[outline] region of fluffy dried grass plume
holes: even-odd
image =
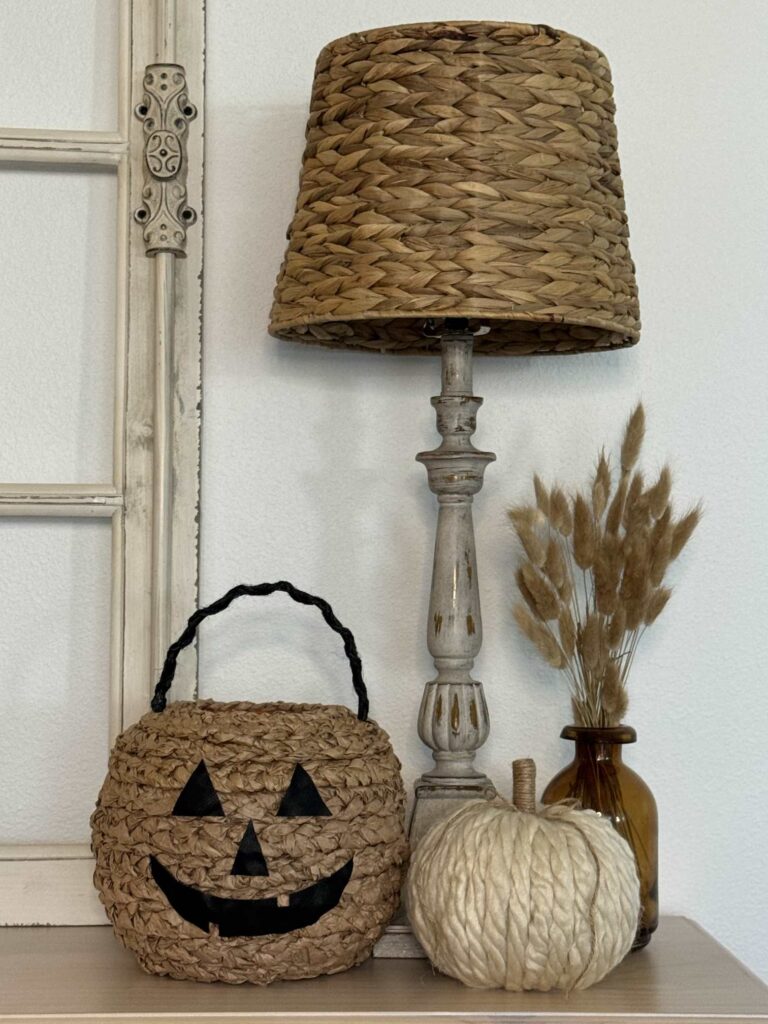
[[[528,592],[532,599],[535,612],[541,620],[545,622],[559,618],[560,604],[558,594],[543,574],[539,573],[535,565],[529,562],[521,566],[522,577]]]
[[[671,560],[676,559],[684,548],[701,519],[701,507],[698,505],[692,509],[680,520],[674,526],[670,554]]]
[[[638,460],[645,434],[645,414],[642,403],[638,403],[627,423],[621,448],[620,461],[622,474],[625,475],[631,471]]]
[[[572,534],[573,523],[570,506],[564,491],[558,487],[554,487],[550,494],[550,510],[546,517],[550,525],[554,527],[563,537],[568,537]]]
[[[518,625],[552,667],[560,669],[564,667],[565,659],[562,649],[551,633],[538,622],[523,605],[517,604],[514,609],[514,615]]]
[[[534,474],[533,481],[535,495],[537,507],[544,516],[548,515],[550,511],[550,501],[549,492],[543,484],[538,474]]]
[[[581,494],[576,494],[573,504],[573,551],[574,559],[578,567],[584,570],[591,568],[594,563],[596,552],[596,546],[595,525],[596,519],[590,506]]]
[[[611,490],[612,483],[609,463],[604,450],[600,453],[592,485],[592,506],[595,517],[599,520],[606,509]]]
[[[640,403],[628,418],[620,450],[618,478],[615,483],[608,456],[601,451],[588,491],[570,496],[558,485],[548,489],[538,476],[534,477],[535,504],[514,506],[508,513],[526,557],[515,574],[522,602],[513,609],[518,626],[549,664],[567,674],[576,724],[597,727],[620,724],[628,706],[627,681],[641,637],[664,609],[673,591],[663,584],[668,569],[684,549],[702,516],[698,505],[676,520],[671,503],[672,474],[666,465],[650,487],[638,465],[646,429],[644,408]]]

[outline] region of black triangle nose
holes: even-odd
[[[260,876],[269,876],[269,871],[263,853],[252,822],[250,820],[242,838],[231,870],[231,875]]]

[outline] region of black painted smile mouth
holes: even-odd
[[[307,888],[290,894],[287,906],[279,907],[277,897],[254,899],[225,898],[207,894],[177,880],[154,856],[150,856],[150,867],[153,878],[175,911],[185,920],[206,932],[210,932],[210,924],[216,924],[220,937],[247,937],[285,933],[314,924],[325,914],[337,906],[351,876],[354,857],[332,874],[319,880]]]

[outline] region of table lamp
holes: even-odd
[[[418,719],[419,736],[432,750],[435,765],[418,780],[410,834],[414,841],[436,820],[470,798],[494,794],[493,783],[472,764],[490,729],[482,684],[470,675],[483,638],[471,506],[493,454],[476,450],[471,441],[481,400],[472,393],[472,355],[517,356],[604,351],[635,344],[639,336],[638,303],[619,166],[610,69],[598,48],[568,33],[542,25],[476,22],[442,22],[389,27],[351,34],[324,47],[317,60],[297,205],[275,291],[269,332],[280,338],[322,346],[406,355],[440,354],[442,362],[442,394],[432,399],[442,444],[420,456],[439,507],[428,623],[428,646],[436,667],[436,679],[426,684]]]

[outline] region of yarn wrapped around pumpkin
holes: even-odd
[[[504,800],[473,801],[430,830],[414,852],[405,890],[412,929],[435,967],[471,987],[521,990],[584,989],[600,980],[629,953],[636,931],[639,912],[639,883],[632,850],[607,819],[594,812],[559,803],[536,810],[518,797],[516,788],[515,806]],[[523,762],[529,773],[533,762]]]
[[[199,701],[174,703],[160,713],[148,713],[118,737],[91,822],[96,888],[116,933],[148,972],[189,980],[266,983],[341,971],[365,960],[397,908],[408,853],[404,824],[405,797],[398,762],[385,732],[368,718],[363,686],[364,718],[338,705]]]

